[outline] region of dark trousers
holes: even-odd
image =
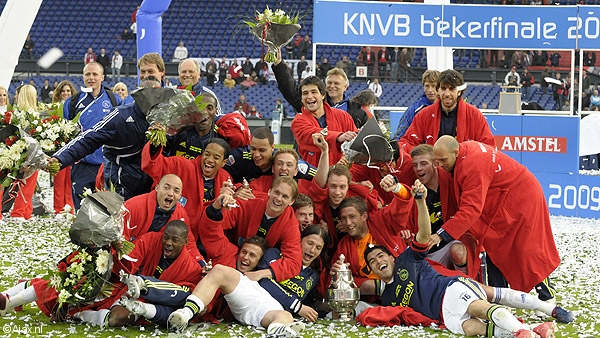
[[[164,327],[167,327],[168,318],[172,312],[185,306],[187,298],[192,292],[188,289],[175,284],[162,281],[153,277],[145,276],[141,276],[144,280],[147,288],[147,292],[141,296],[146,302],[155,305],[156,309],[156,314],[153,318],[149,319],[154,323]]]
[[[100,165],[96,165],[83,162],[76,163],[72,167],[71,176],[73,191],[73,197],[74,207],[77,211],[80,207],[81,202],[83,198],[83,193],[86,188],[89,188],[92,192],[95,191],[95,186],[96,178]]]

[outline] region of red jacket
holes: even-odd
[[[301,269],[302,265],[302,251],[300,243],[300,234],[298,222],[295,216],[293,209],[289,205],[270,228],[265,238],[269,247],[275,247],[280,249],[283,257],[269,265],[273,273],[273,278],[279,282],[296,276]],[[242,238],[247,238],[256,235],[263,217],[268,199],[266,197],[262,199],[253,199],[246,201],[237,201],[239,206],[228,211],[223,212],[224,219],[221,224],[224,230],[235,229],[236,233],[235,239]],[[204,222],[209,218],[204,217]]]
[[[317,168],[321,152],[318,147],[314,145],[312,135],[321,131],[322,129],[319,124],[317,119],[308,111],[303,106],[301,112],[295,116],[291,124],[291,130],[298,144],[298,152],[301,158]],[[323,106],[325,113],[328,132],[325,139],[329,146],[329,165],[337,163],[342,156],[341,147],[341,143],[337,142],[338,137],[345,132],[350,131],[358,131],[354,122],[348,113],[340,109],[332,108],[324,101]]]
[[[315,217],[314,224],[318,224],[320,220],[324,220],[327,224],[328,230],[330,237],[330,248],[335,248],[340,240],[337,235],[336,224],[337,223],[334,219],[328,201],[328,187],[320,188],[314,180],[307,194],[313,199],[314,205],[314,213]],[[357,184],[350,184],[346,197],[359,196],[366,200],[369,211],[378,210],[380,201],[377,192],[371,192],[367,187]]]
[[[129,256],[137,260],[135,262],[125,259],[117,262],[115,256],[115,266],[112,271],[120,265],[129,273],[145,276],[153,276],[163,253],[162,244],[162,233],[153,232],[142,235],[134,241],[135,247]],[[159,279],[168,282],[193,289],[201,279],[203,270],[194,257],[190,255],[188,251],[184,249],[170,266],[162,272]]]
[[[395,193],[385,191],[380,185],[382,177],[378,170],[374,168],[370,168],[364,165],[351,164],[350,170],[352,175],[353,181],[358,182],[369,180],[373,185],[379,196],[386,205],[392,202]],[[404,153],[393,168],[396,172],[391,174],[397,178],[399,182],[407,185],[412,186],[417,178],[412,167],[412,161],[409,154]]]
[[[478,142],[470,141],[460,144],[459,154],[454,167],[454,188],[458,205],[458,209],[453,218],[446,221],[441,228],[454,238],[460,238],[468,229],[484,248],[503,274],[513,289],[527,292],[553,272],[559,264],[560,260],[553,237],[546,200],[541,186],[533,174],[515,160],[491,147]]]
[[[163,176],[167,174],[176,174],[184,183],[182,190],[182,197],[187,198],[185,209],[189,216],[190,222],[189,226],[195,238],[198,236],[198,229],[200,225],[200,218],[204,211],[204,181],[201,169],[201,162],[202,156],[198,156],[193,160],[189,160],[179,156],[165,157],[162,155],[160,150],[153,156],[150,155],[150,145],[148,142],[142,150],[142,168],[154,181],[155,186]],[[214,179],[214,196],[219,196],[222,183],[230,178],[229,174],[221,167]]]
[[[157,206],[157,192],[154,190],[149,193],[136,196],[124,202],[125,209],[129,210],[129,218],[125,223],[123,231],[123,236],[128,240],[132,241],[144,234],[147,233],[153,220]],[[204,259],[197,249],[194,233],[188,228],[188,243],[185,247],[197,262]],[[180,220],[188,224],[190,220],[186,211],[179,203],[176,203],[175,209],[171,215],[167,223],[173,220]],[[158,232],[163,233],[166,227],[164,227]]]
[[[400,149],[405,146],[404,150],[409,153],[415,145],[426,144],[434,145],[438,139],[442,113],[440,105],[440,99],[429,106],[424,108],[415,116],[411,125],[407,130],[403,137],[399,140]],[[485,117],[476,107],[459,99],[458,102],[456,139],[460,143],[470,140],[478,141],[487,144],[491,146],[495,146],[495,140],[492,134]]]

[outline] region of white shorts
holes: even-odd
[[[459,277],[459,279],[453,283],[446,289],[443,301],[442,302],[442,314],[444,323],[449,331],[456,334],[464,335],[462,324],[471,317],[467,312],[469,306],[473,301],[480,300],[487,300],[486,294],[482,287],[476,282],[470,279]]]
[[[443,247],[437,251],[426,255],[426,257],[443,265],[449,269],[453,270],[455,269],[454,264],[450,255],[449,251],[451,246],[455,243],[463,243],[458,240],[454,240]]]
[[[260,286],[258,282],[251,280],[240,273],[241,277],[238,286],[229,294],[225,295],[226,300],[234,317],[243,324],[250,325],[260,328],[262,320],[268,311],[280,310],[284,310],[278,301],[273,298],[265,289]]]

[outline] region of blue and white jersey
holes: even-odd
[[[71,102],[72,96],[66,99],[63,106],[63,115],[66,119],[70,119],[69,113],[71,104],[76,105],[75,113],[79,114],[78,124],[80,125],[82,133],[89,130],[107,115],[114,109],[110,98],[102,86],[100,93],[95,99],[91,93],[82,91],[78,98],[77,102]],[[86,154],[82,161],[90,164],[99,165],[103,162],[102,149],[99,147],[92,152]],[[117,95],[116,98],[117,104],[121,104],[121,99]]]

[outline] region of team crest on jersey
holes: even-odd
[[[103,108],[107,108],[107,109],[112,107],[112,106],[109,100],[103,100],[102,102],[102,106]]]
[[[307,163],[300,163],[298,166],[298,171],[303,174],[306,174],[308,170],[308,168],[309,168]]]
[[[409,275],[408,271],[405,269],[400,269],[397,271],[397,275],[398,275],[400,280],[402,281],[406,281],[408,279]]]
[[[228,159],[227,160],[226,165],[231,166],[235,163],[235,157],[233,155],[229,155]]]

